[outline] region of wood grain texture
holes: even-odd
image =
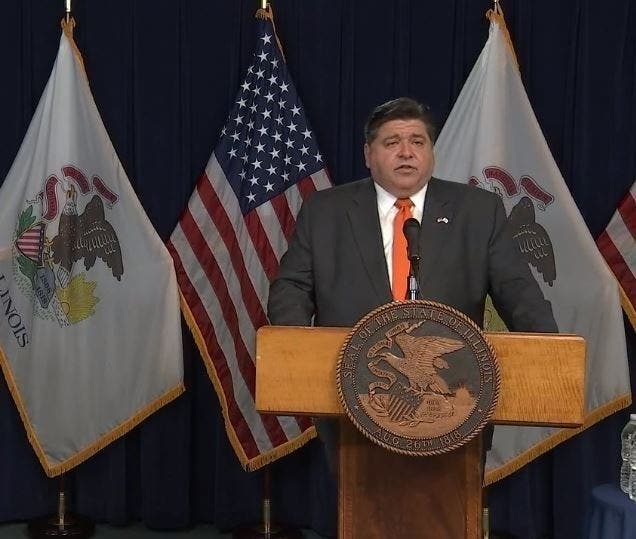
[[[515,333],[486,333],[496,353],[500,371],[501,386],[498,403],[492,419],[492,423],[567,426],[575,427],[582,424],[584,415],[585,357],[585,342],[581,337],[570,335]],[[348,328],[268,326],[258,329],[256,363],[256,408],[263,413],[313,415],[344,415],[337,395],[335,366],[342,346],[349,332]]]
[[[478,539],[481,535],[482,492],[481,485],[481,441],[480,436],[452,452],[441,455],[422,458],[406,456],[390,452],[370,442],[359,433],[348,420],[343,418],[340,422],[339,486],[339,538],[345,539]]]

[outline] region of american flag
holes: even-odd
[[[636,327],[636,213],[636,183],[634,183],[629,191],[620,203],[604,232],[598,237],[597,242],[598,247],[621,286],[621,300],[623,308],[627,314],[633,326]]]
[[[269,283],[276,275],[280,259],[286,250],[302,202],[310,193],[331,186],[321,155],[279,48],[270,13],[259,9],[257,16],[257,42],[253,56],[219,141],[168,244],[175,263],[182,296],[182,307],[221,402],[228,436],[244,468],[254,470],[290,452],[316,435],[308,418],[261,416],[255,409],[255,333],[259,327],[267,324],[266,307]]]

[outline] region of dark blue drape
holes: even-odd
[[[116,149],[147,214],[162,237],[168,238],[215,144],[248,61],[253,42],[253,15],[260,2],[195,0],[75,1],[76,39],[84,57],[95,100]],[[365,176],[362,154],[362,124],[371,107],[397,95],[410,95],[429,104],[440,124],[445,120],[487,37],[486,0],[364,0],[275,0],[276,23],[290,69],[336,184]],[[597,236],[636,177],[636,4],[629,0],[607,0],[601,4],[587,0],[504,0],[504,7],[529,97],[553,154],[593,236]],[[154,528],[177,528],[205,520],[225,529],[258,518],[262,475],[243,473],[225,437],[216,396],[189,335],[184,330],[187,393],[70,474],[74,509],[98,520],[118,524],[137,518]],[[493,526],[525,537],[577,538],[583,536],[582,525],[591,487],[615,479],[618,473],[618,436],[627,412],[610,417],[489,490]],[[0,65],[4,74],[0,88],[0,179],[8,172],[48,78],[58,48],[63,1],[4,0],[3,7],[5,26],[0,34]],[[4,382],[0,382],[0,521],[27,519],[55,510],[56,482],[46,479],[29,444]],[[334,533],[335,492],[318,443],[313,443],[272,466],[276,517],[292,524],[314,527],[320,533]],[[629,345],[633,347],[633,332],[628,328]]]

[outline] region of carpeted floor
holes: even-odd
[[[175,531],[161,531],[151,530],[140,524],[123,527],[115,527],[102,525],[98,525],[93,536],[96,539],[231,539],[233,535],[225,533],[221,533],[212,526],[208,525],[200,525],[192,529]],[[28,537],[27,531],[27,527],[25,523],[12,523],[8,524],[0,524],[0,539],[22,539]],[[302,531],[303,539],[320,539],[322,537],[311,531]]]

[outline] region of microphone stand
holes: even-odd
[[[420,223],[416,219],[411,217],[405,221],[402,230],[407,242],[407,257],[410,262],[409,274],[407,280],[407,295],[406,299],[411,300],[420,299],[419,286],[417,280],[419,269],[420,256],[419,252]]]
[[[414,255],[409,258],[410,262],[410,267],[408,279],[407,284],[407,299],[411,300],[415,300],[420,298],[420,294],[419,287],[417,280],[417,276],[419,271],[419,264],[420,258],[418,255]]]

